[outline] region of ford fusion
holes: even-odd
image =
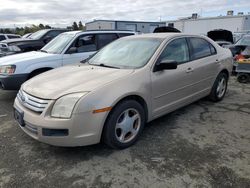
[[[45,143],[57,146],[81,146],[95,144],[102,141],[112,148],[122,149],[130,146],[136,142],[140,136],[146,123],[188,104],[207,96],[214,102],[222,100],[225,95],[230,72],[232,68],[232,56],[230,51],[221,47],[210,39],[204,36],[189,35],[173,33],[159,33],[125,37],[115,41],[105,47],[88,60],[87,64],[64,67],[50,71],[35,77],[23,84],[15,100],[14,107],[14,115],[22,130],[33,138]]]

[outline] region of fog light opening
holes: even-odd
[[[69,133],[68,129],[47,129],[43,128],[42,131],[43,136],[68,136],[68,131]]]

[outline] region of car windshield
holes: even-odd
[[[71,42],[75,35],[73,34],[68,34],[65,33],[61,34],[55,38],[41,49],[41,51],[49,53],[58,54],[62,53],[62,52],[70,42]]]
[[[250,35],[246,36],[244,36],[235,44],[238,45],[250,46]]]
[[[117,40],[114,42],[110,44],[105,47],[88,61],[90,65],[97,65],[109,67],[126,68],[138,68],[143,66],[147,63],[161,43],[163,41],[162,40],[154,38],[132,38],[128,39],[123,39]]]
[[[38,31],[30,35],[28,38],[35,39],[39,39],[45,34],[49,31],[47,30],[41,30],[39,31]]]

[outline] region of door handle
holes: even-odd
[[[190,73],[194,71],[194,69],[190,67],[186,70],[186,73]]]

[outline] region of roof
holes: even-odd
[[[17,34],[4,33],[0,33],[0,35],[6,35],[17,36],[21,36]]]
[[[194,35],[182,33],[150,33],[148,34],[134,35],[126,37],[127,38],[132,38],[130,37],[135,38],[156,38],[163,39],[175,37],[181,36],[185,37],[183,36],[201,36],[199,35]]]
[[[193,21],[204,20],[219,19],[228,19],[237,18],[241,18],[250,17],[249,13],[248,15],[240,15],[228,16],[224,16],[208,17],[199,17],[195,19],[193,19],[190,17],[185,18],[181,18],[177,20],[172,20],[166,21],[167,23],[171,22],[184,21]]]
[[[165,22],[160,22],[146,21],[133,21],[119,20],[103,20],[99,19],[101,20],[94,20],[90,22],[85,23],[88,24],[96,22],[118,22],[133,23],[146,23],[161,24],[165,24]]]

